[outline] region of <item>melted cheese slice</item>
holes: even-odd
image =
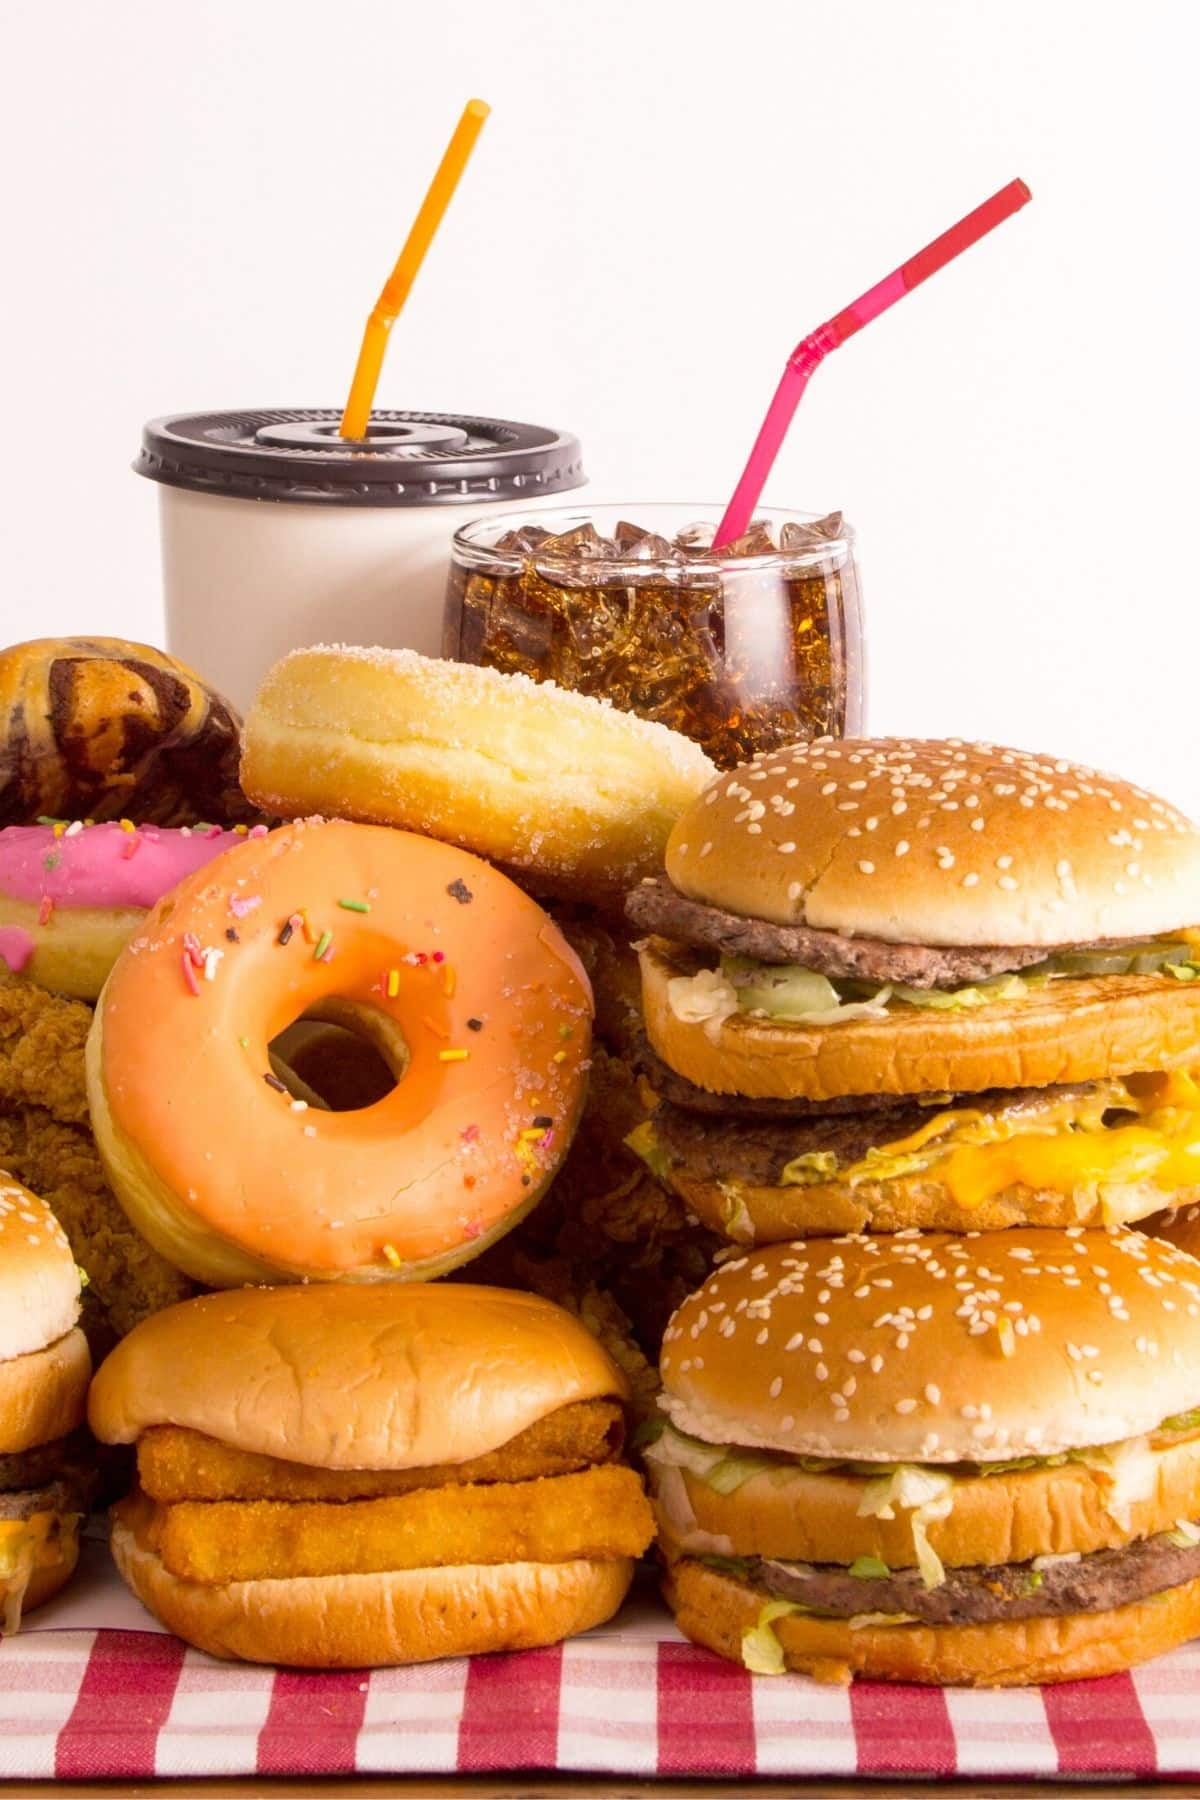
[[[990,1115],[982,1110],[962,1109],[939,1112],[908,1137],[877,1147],[845,1173],[850,1182],[930,1170],[958,1204],[971,1210],[1015,1186],[1069,1193],[1079,1189],[1152,1183],[1166,1193],[1200,1184],[1200,1085],[1192,1074],[1176,1071],[1099,1084],[1091,1093],[1020,1113]],[[1135,1115],[1131,1121],[1106,1127],[1104,1115],[1113,1111]]]

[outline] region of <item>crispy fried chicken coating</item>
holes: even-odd
[[[0,982],[0,1167],[46,1201],[62,1225],[76,1260],[88,1275],[84,1322],[97,1357],[144,1317],[192,1294],[192,1284],[153,1250],[133,1229],[107,1184],[89,1127],[84,1072],[84,1046],[92,1015],[87,1005],[51,994],[29,983],[12,978]]]
[[[159,1502],[232,1500],[343,1501],[403,1494],[426,1488],[496,1482],[508,1483],[569,1473],[611,1460],[620,1454],[625,1436],[623,1408],[615,1401],[590,1400],[561,1407],[491,1453],[457,1464],[405,1470],[327,1470],[242,1450],[201,1433],[174,1426],[158,1426],[144,1433],[137,1445],[138,1480],[144,1494]]]
[[[605,1560],[639,1556],[654,1538],[653,1518],[638,1475],[625,1466],[607,1464],[574,1474],[510,1483],[424,1489],[405,1495],[344,1502],[184,1502],[162,1506],[137,1492],[116,1508],[141,1545],[156,1552],[173,1576],[206,1584],[471,1564]]]
[[[682,1202],[659,1185],[624,1140],[651,1115],[657,1097],[622,1058],[597,1043],[594,1047],[589,1092],[580,1126],[562,1170],[545,1199],[522,1224],[463,1272],[463,1278],[531,1288],[581,1316],[625,1370],[634,1385],[639,1416],[652,1406],[657,1384],[655,1365],[663,1330],[673,1310],[706,1279],[720,1242],[688,1215]]]

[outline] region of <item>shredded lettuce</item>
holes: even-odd
[[[744,956],[723,955],[719,969],[703,969],[693,976],[671,978],[667,995],[673,1013],[685,1023],[700,1023],[714,1036],[726,1018],[740,1011],[785,1023],[828,1024],[884,1015],[894,1006],[943,1011],[970,1010],[995,1003],[1018,1001],[1053,979],[1102,975],[1158,974],[1185,982],[1200,980],[1200,962],[1192,945],[1182,941],[1153,941],[1140,944],[1056,952],[1020,972],[1008,972],[954,988],[920,988],[906,983],[876,983],[856,978],[827,976],[800,964],[775,964]]]
[[[1200,1544],[1200,1527],[1183,1518],[1176,1520],[1174,1528],[1165,1534],[1169,1542],[1180,1548],[1194,1548]]]
[[[1200,1428],[1200,1408],[1166,1418],[1159,1429],[1166,1432],[1179,1432],[1195,1430]]]
[[[653,1120],[647,1119],[640,1124],[623,1139],[625,1147],[638,1156],[654,1176],[664,1183],[668,1183],[673,1160],[660,1142],[654,1129]]]
[[[814,1185],[830,1179],[838,1172],[839,1159],[833,1151],[811,1151],[793,1158],[783,1167],[780,1178],[780,1185]]]
[[[755,1626],[745,1630],[742,1635],[742,1663],[751,1673],[767,1675],[782,1675],[785,1671],[785,1660],[782,1646],[772,1626],[776,1619],[807,1611],[803,1606],[790,1601],[776,1600],[768,1603],[760,1611]]]
[[[717,1184],[723,1200],[722,1219],[725,1230],[732,1241],[737,1244],[752,1245],[757,1241],[753,1219],[745,1202],[740,1184],[734,1181],[722,1180]]]
[[[722,1495],[731,1494],[755,1476],[773,1472],[777,1465],[776,1459],[751,1452],[729,1452],[722,1457],[703,1478],[712,1489]]]
[[[749,1579],[754,1569],[754,1561],[750,1558],[718,1555],[711,1552],[700,1554],[695,1560],[719,1573],[743,1580]]]
[[[893,1520],[898,1507],[909,1513],[914,1550],[924,1585],[928,1588],[939,1586],[945,1579],[944,1567],[929,1541],[928,1525],[947,1517],[953,1508],[954,1478],[917,1465],[900,1465],[892,1475],[867,1482],[857,1510],[858,1516]]]

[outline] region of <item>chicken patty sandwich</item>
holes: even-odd
[[[23,1613],[55,1594],[72,1575],[78,1558],[80,1518],[86,1513],[93,1480],[82,1424],[91,1365],[87,1343],[79,1324],[81,1279],[61,1227],[44,1202],[0,1173],[0,1632],[16,1632]]]
[[[815,742],[767,753],[713,783],[680,819],[669,840],[664,876],[643,882],[627,899],[629,918],[648,935],[639,948],[652,1078],[665,1102],[634,1145],[705,1223],[744,1244],[821,1232],[1121,1223],[1200,1195],[1200,988],[1200,831],[1165,802],[1117,779],[1060,761],[979,744],[883,739]]]
[[[89,1418],[105,1442],[137,1444],[138,1486],[114,1511],[112,1547],[119,1569],[133,1591],[176,1635],[214,1655],[311,1667],[370,1666],[548,1644],[608,1619],[620,1604],[654,1527],[639,1477],[622,1462],[626,1384],[613,1362],[575,1319],[534,1295],[466,1285],[342,1285],[232,1291],[185,1302],[142,1323],[110,1354],[93,1383]]]
[[[1113,1673],[1200,1635],[1200,1263],[1170,1245],[1127,1229],[1016,1230],[1001,1234],[875,1236],[785,1243],[727,1261],[676,1313],[664,1342],[662,1416],[647,1449],[670,1600],[686,1635],[759,1673],[793,1670],[843,1681],[852,1675],[940,1684],[1022,1685]]]

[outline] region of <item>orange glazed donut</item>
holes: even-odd
[[[422,1279],[439,1275],[482,1251],[531,1209],[566,1153],[582,1103],[590,1041],[592,994],[583,967],[547,915],[505,876],[464,850],[390,828],[312,819],[239,844],[182,882],[156,905],[115,964],[98,1004],[88,1046],[88,1091],[96,1140],[113,1187],[134,1224],[157,1250],[194,1278],[214,1287],[283,1279]],[[371,1041],[397,1080],[389,1093],[358,1110],[330,1111],[272,1055],[272,1042],[300,1017],[332,1021]]]

